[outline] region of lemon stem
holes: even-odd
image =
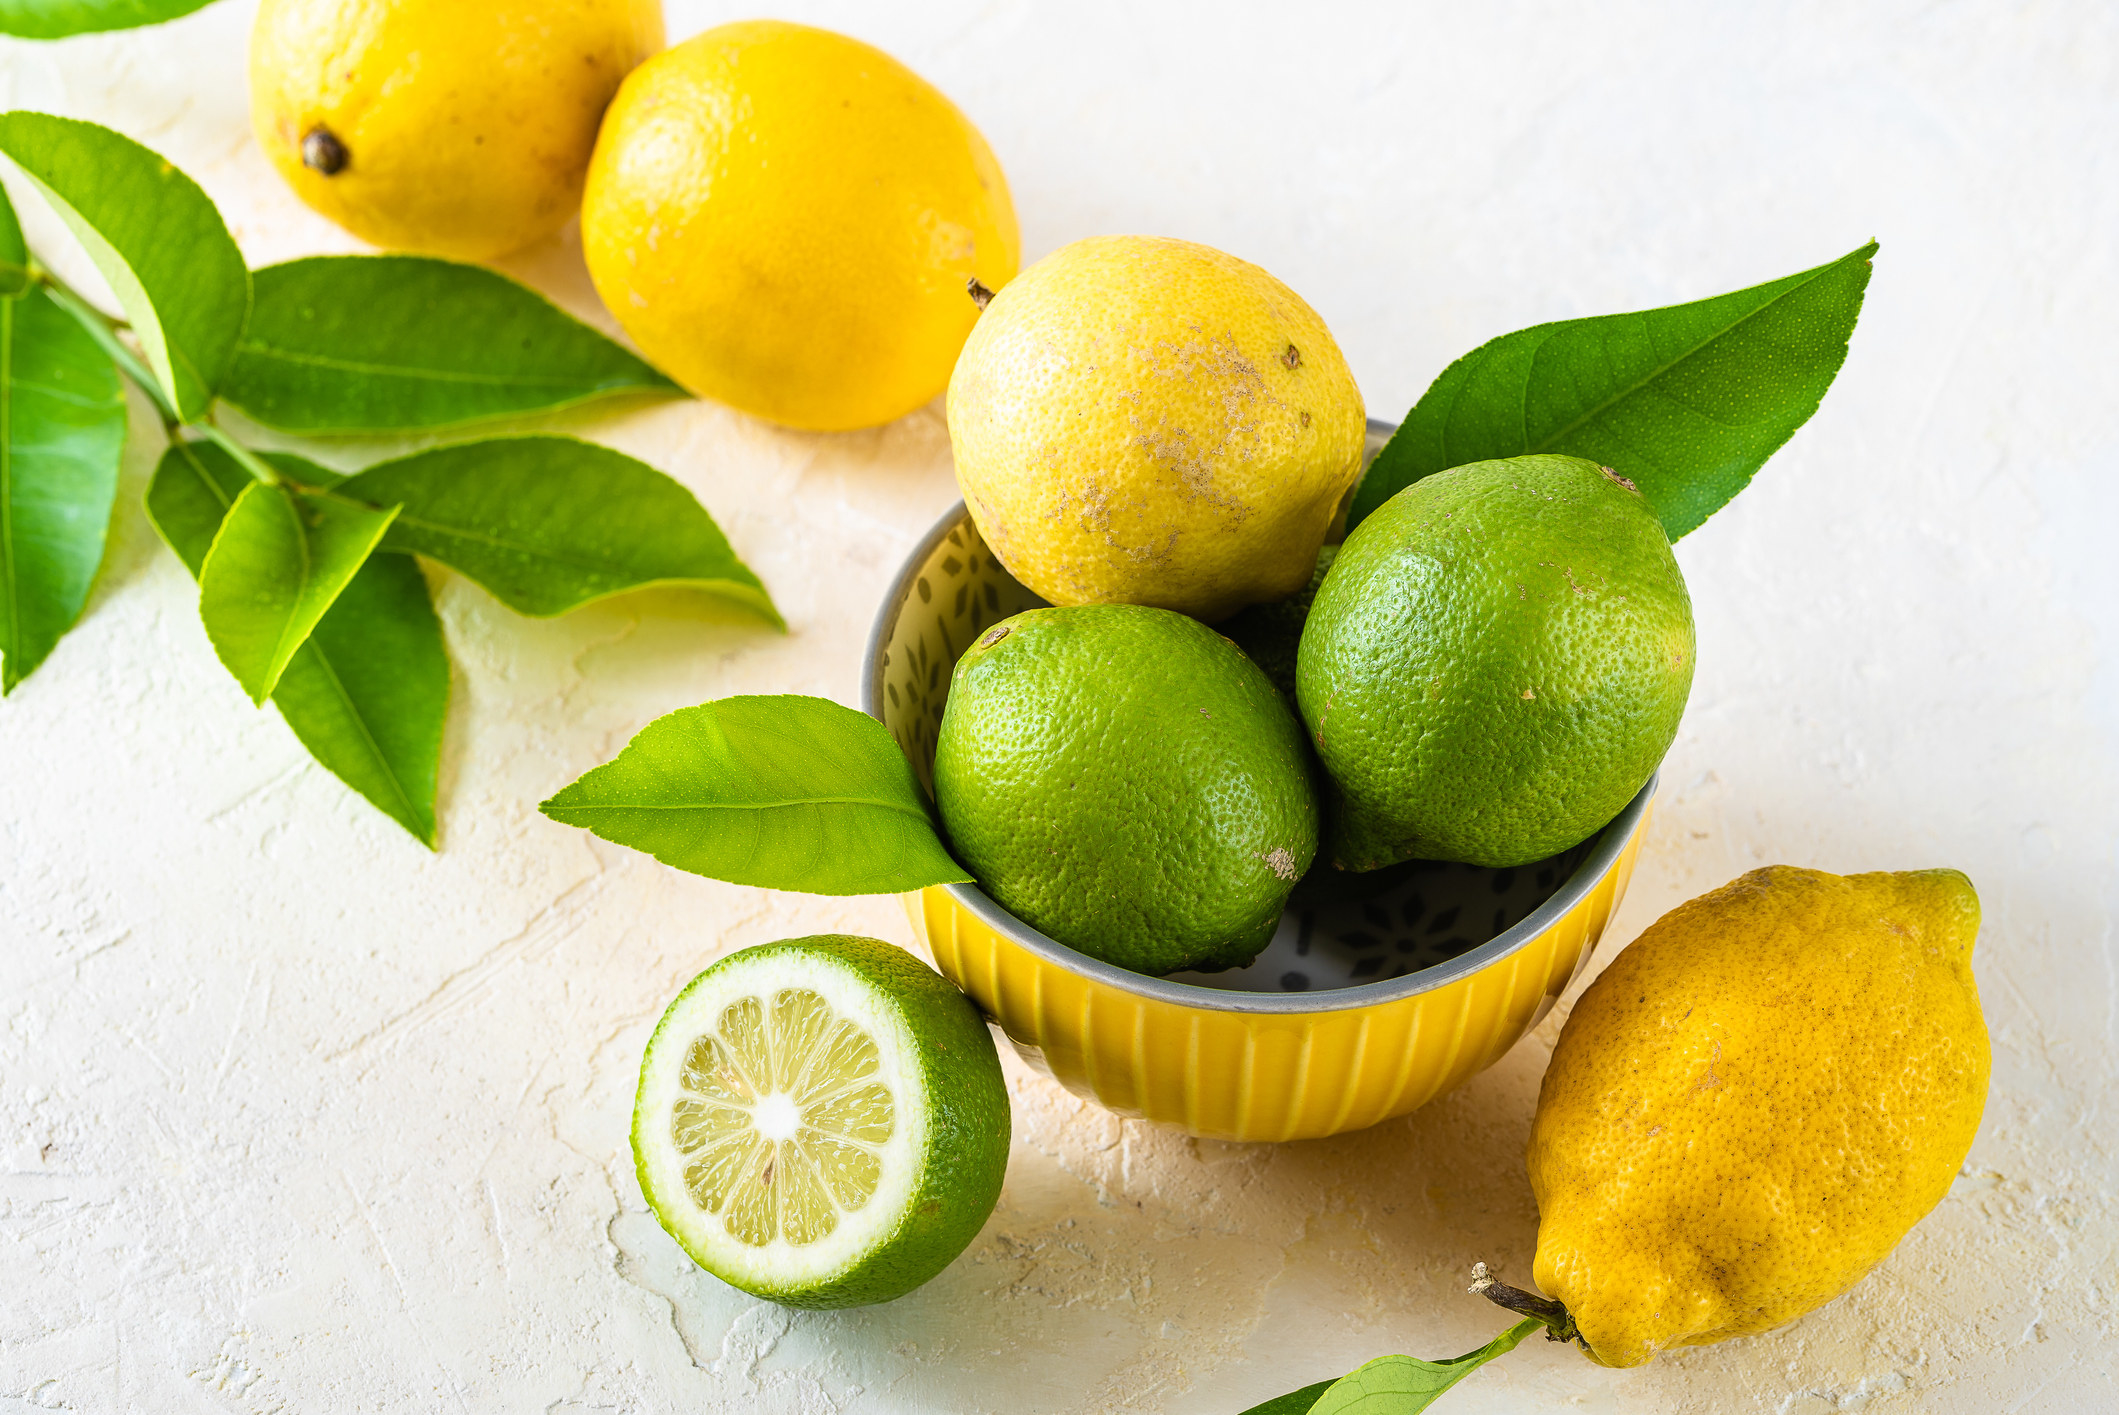
[[[1547,1339],[1557,1341],[1583,1341],[1573,1319],[1563,1304],[1519,1289],[1496,1279],[1482,1261],[1474,1264],[1472,1285],[1467,1290],[1518,1314],[1543,1322],[1548,1328]]]
[[[319,124],[310,129],[303,137],[300,147],[301,158],[304,166],[326,177],[334,176],[348,165],[349,156],[342,142],[325,125]]]
[[[975,276],[967,280],[966,287],[968,294],[981,313],[986,309],[994,297],[995,291],[981,283]]]

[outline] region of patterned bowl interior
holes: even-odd
[[[1594,836],[1564,853],[1534,864],[1504,870],[1418,860],[1360,876],[1317,870],[1299,884],[1270,944],[1249,967],[1218,973],[1178,973],[1172,979],[1224,990],[1283,992],[1329,989],[1389,980],[1457,957],[1524,919],[1569,879],[1597,842]],[[966,512],[936,543],[914,576],[879,656],[877,701],[885,725],[911,762],[924,788],[932,794],[932,762],[954,663],[984,628],[1047,602],[1015,581],[984,542]],[[1371,423],[1368,452],[1372,457],[1391,429]]]

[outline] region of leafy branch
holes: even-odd
[[[414,256],[320,257],[250,272],[210,200],[189,178],[146,148],[97,125],[30,112],[0,113],[0,146],[68,225],[117,297],[123,317],[106,314],[29,251],[12,208],[0,193],[0,692],[10,691],[49,655],[80,614],[104,551],[127,422],[121,375],[155,406],[168,443],[146,494],[150,521],[199,582],[201,620],[215,653],[255,703],[271,700],[314,758],[425,843],[435,841],[434,793],[450,670],[419,556],[463,573],[520,613],[545,617],[643,586],[683,585],[737,605],[774,628],[785,628],[769,595],[690,492],[666,475],[610,449],[562,436],[503,436],[430,448],[343,476],[302,457],[248,448],[217,421],[223,403],[266,425],[297,433],[434,431],[623,394],[667,396],[679,391],[664,375],[523,287],[488,270]]]
[[[1525,1338],[1542,1331],[1552,1340],[1578,1340],[1571,1318],[1562,1305],[1495,1281],[1483,1262],[1475,1265],[1469,1290],[1525,1317],[1480,1348],[1446,1361],[1429,1361],[1402,1355],[1385,1356],[1369,1362],[1341,1378],[1319,1382],[1249,1408],[1241,1415],[1416,1415],[1480,1367],[1516,1348]]]

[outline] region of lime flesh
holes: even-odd
[[[671,1111],[671,1140],[685,1159],[684,1186],[697,1205],[722,1219],[730,1237],[759,1248],[782,1236],[793,1246],[812,1244],[834,1232],[843,1213],[859,1212],[874,1196],[881,1176],[883,1148],[895,1132],[895,1105],[890,1088],[875,1077],[880,1061],[874,1039],[808,988],[784,987],[767,998],[744,996],[726,1005],[713,1030],[694,1039],[685,1057],[680,1097]]]
[[[632,1139],[643,1192],[664,1226],[703,1268],[749,1293],[791,1306],[840,1307],[883,1301],[909,1291],[945,1268],[976,1235],[997,1201],[1009,1141],[1009,1108],[993,1040],[972,1005],[947,982],[899,949],[871,939],[825,935],[751,948],[723,960],[694,979],[667,1011],[644,1057]]]

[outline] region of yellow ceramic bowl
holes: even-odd
[[[1074,1091],[1114,1110],[1220,1139],[1281,1141],[1353,1131],[1414,1110],[1497,1060],[1537,1023],[1586,964],[1625,889],[1651,809],[1653,779],[1603,832],[1559,857],[1510,871],[1424,863],[1328,880],[1328,898],[1300,886],[1270,946],[1250,968],[1209,975],[1143,976],[1085,956],[1014,919],[974,886],[938,886],[904,897],[909,915],[938,967],[995,1019],[1022,1055]],[[1016,582],[988,551],[960,502],[922,539],[884,600],[867,647],[862,705],[892,732],[930,792],[932,754],[955,660],[986,625],[1045,603]],[[1371,423],[1371,454],[1391,428]]]

